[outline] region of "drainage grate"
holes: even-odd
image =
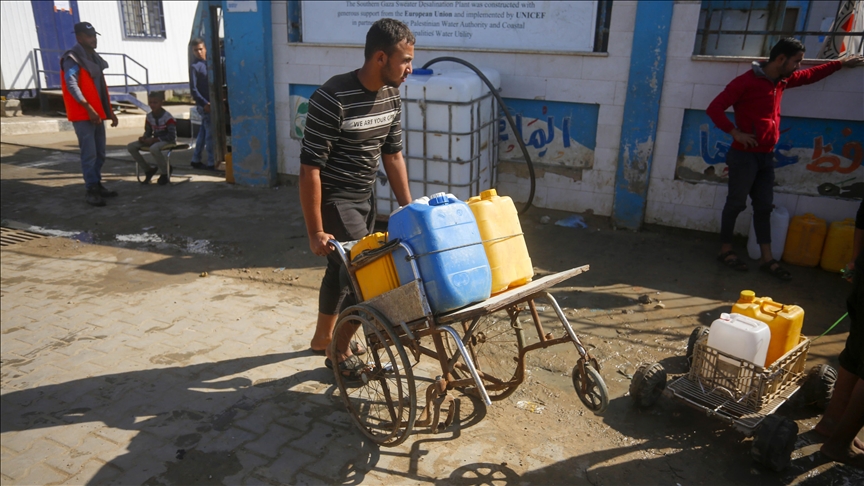
[[[3,227],[0,227],[0,246],[4,247],[27,241],[33,240],[46,237],[47,236],[27,231]]]

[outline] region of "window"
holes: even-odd
[[[800,0],[772,1],[752,0],[703,0],[694,50],[694,55],[768,57],[771,48],[782,37],[793,36],[805,43],[807,58],[836,58],[839,50],[842,56],[848,50],[861,53],[862,34],[860,26],[851,24],[858,22],[863,5],[861,0],[842,0],[822,1]]]
[[[166,38],[165,32],[163,8],[161,0],[119,0],[123,22],[125,37],[130,38]]]

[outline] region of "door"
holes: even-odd
[[[42,68],[45,72],[46,84],[44,88],[55,89],[60,88],[60,56],[67,50],[74,46],[76,42],[74,31],[74,25],[79,22],[78,0],[31,0],[39,44],[42,64]]]

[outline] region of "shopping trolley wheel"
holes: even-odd
[[[572,371],[572,381],[577,394],[585,406],[598,415],[604,412],[608,406],[609,402],[609,396],[607,387],[597,368],[599,368],[595,360],[587,361],[581,358]]]
[[[709,333],[709,328],[705,326],[699,326],[694,329],[689,337],[687,346],[686,351],[687,369],[689,370],[692,364],[692,358],[696,342],[702,337]]]
[[[837,378],[837,371],[829,365],[824,364],[812,367],[809,371],[800,392],[802,404],[806,406],[812,405],[821,411],[825,410],[833,395],[835,385]]]
[[[652,363],[650,364],[642,364],[633,375],[629,389],[630,396],[637,406],[641,408],[647,408],[653,406],[659,398],[665,389],[667,380],[667,375],[666,371],[660,363]]]
[[[790,463],[798,432],[798,426],[793,420],[777,415],[769,415],[762,422],[756,431],[751,449],[751,455],[755,461],[777,472],[781,471],[787,467]]]

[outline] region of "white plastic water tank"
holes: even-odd
[[[464,66],[430,70],[416,69],[399,88],[402,102],[403,147],[411,193],[414,198],[440,192],[451,193],[462,201],[491,187],[494,182],[493,174],[497,148],[495,141],[498,111],[497,104],[489,89],[474,72]],[[378,183],[378,214],[388,214],[398,207],[388,187]],[[495,69],[479,68],[496,88],[500,89],[500,75]]]
[[[779,260],[783,252],[790,220],[789,212],[783,206],[775,206],[771,214],[770,220],[771,250],[773,258]],[[756,239],[754,223],[751,217],[751,221],[747,245],[748,256],[752,259],[758,259],[761,255],[761,251]]]
[[[764,322],[735,313],[729,314],[723,313],[720,318],[711,323],[707,344],[710,347],[728,354],[737,358],[751,362],[760,366],[764,366],[770,340],[770,329]]]

